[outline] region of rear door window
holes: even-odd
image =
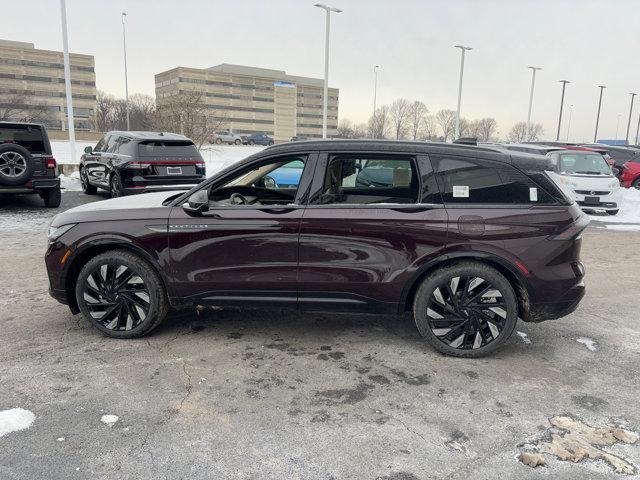
[[[544,204],[555,203],[554,199],[527,176],[512,166],[495,162],[458,157],[448,157],[444,156],[433,158],[436,175],[444,203],[449,204]]]

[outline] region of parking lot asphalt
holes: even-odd
[[[29,428],[0,435],[0,479],[228,479],[452,479],[537,478],[590,479],[629,478],[640,466],[640,443],[618,441],[618,436],[609,443],[585,447],[596,460],[566,461],[549,443],[574,433],[558,427],[565,416],[593,427],[619,426],[631,432],[640,430],[640,316],[638,308],[638,250],[640,232],[619,232],[589,227],[583,238],[582,257],[587,267],[587,295],[575,313],[564,319],[537,324],[519,323],[510,342],[494,356],[476,360],[450,358],[437,353],[421,340],[409,316],[340,316],[259,311],[226,311],[199,316],[194,313],[175,314],[147,338],[123,341],[105,338],[48,296],[44,261],[46,227],[53,213],[96,198],[68,191],[59,210],[42,209],[39,198],[0,199],[0,412],[18,407],[33,412],[35,419]],[[544,444],[544,465],[533,468],[518,461],[520,452]],[[627,474],[614,472],[615,461],[608,454],[623,462]]]

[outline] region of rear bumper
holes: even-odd
[[[41,179],[33,179],[23,185],[15,186],[4,186],[0,185],[0,194],[29,194],[38,193],[42,191],[53,189],[60,188],[60,178],[43,178]]]
[[[144,179],[140,177],[124,182],[123,191],[126,194],[134,194],[150,192],[177,190],[189,190],[206,179],[203,175],[202,177],[187,177],[164,179]]]
[[[585,283],[582,280],[570,289],[560,298],[552,302],[547,302],[531,303],[529,313],[525,321],[532,322],[540,322],[550,320],[558,319],[568,315],[575,311],[578,305],[586,293]]]

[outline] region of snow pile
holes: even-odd
[[[0,411],[0,437],[12,432],[26,430],[32,425],[35,419],[35,415],[31,411],[20,408],[15,408],[7,410]]]
[[[83,153],[85,147],[88,146],[94,147],[97,142],[76,141],[76,150],[74,159],[71,156],[70,145],[68,141],[64,140],[51,140],[52,153],[58,164],[77,164],[80,162],[80,158]]]
[[[106,414],[101,417],[101,421],[110,427],[112,427],[119,419],[118,415]]]
[[[249,156],[259,152],[266,147],[260,146],[232,146],[206,145],[201,148],[201,154],[206,164],[207,176],[210,176],[223,169]]]
[[[624,194],[623,199],[622,206],[618,214],[611,216],[607,214],[590,214],[589,216],[593,221],[605,224],[607,229],[626,230],[636,230],[640,231],[640,190],[632,188],[623,189]]]

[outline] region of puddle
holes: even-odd
[[[518,459],[523,463],[533,468],[545,464],[544,455],[551,455],[561,460],[576,463],[584,460],[603,461],[609,465],[618,473],[632,475],[637,473],[637,467],[621,456],[615,455],[604,450],[601,448],[621,444],[635,444],[639,438],[639,434],[617,426],[593,427],[571,417],[565,415],[552,417],[549,421],[551,426],[536,443],[520,445],[521,451]]]

